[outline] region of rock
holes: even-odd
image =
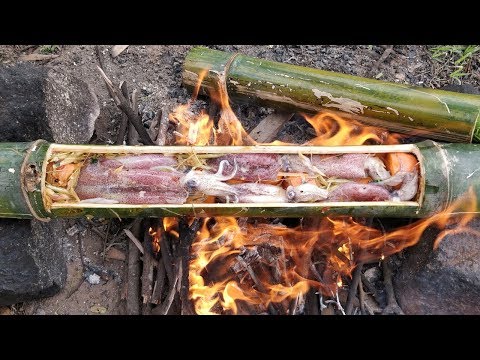
[[[30,141],[41,139],[63,143],[87,143],[93,135],[95,121],[100,112],[97,99],[92,89],[88,84],[73,76],[47,68],[28,64],[21,64],[9,67],[0,66],[0,141]],[[50,296],[59,291],[65,282],[67,272],[62,245],[62,237],[65,233],[64,220],[56,220],[49,223],[26,220],[0,219],[0,305],[11,304],[27,300]],[[74,229],[70,228],[70,233],[74,234]]]
[[[433,243],[439,231],[428,230],[417,245],[404,251],[405,258],[394,279],[395,294],[402,309],[407,314],[480,314],[480,259],[480,236],[465,232],[445,237],[440,244],[437,250],[433,251]],[[476,229],[480,229],[480,219],[475,219],[469,224]]]
[[[448,84],[441,88],[443,90],[457,92],[471,94],[477,95],[480,94],[480,90],[472,85],[468,84],[460,84],[462,85],[454,84]]]
[[[41,139],[63,143],[87,143],[93,135],[95,121],[100,112],[98,101],[90,85],[75,77],[55,70],[29,64],[19,64],[11,67],[0,66],[0,125],[2,129],[1,141],[30,141]]]
[[[375,266],[366,270],[364,273],[365,278],[372,284],[376,282],[381,278],[381,274],[380,269],[376,266]]]
[[[62,246],[62,236],[65,232],[63,221],[53,220],[49,223],[45,223],[35,220],[0,219],[0,305],[10,305],[15,303],[42,297],[50,296],[58,292],[64,284],[66,279],[66,266]]]
[[[79,79],[61,72],[57,72],[52,69],[48,72],[44,87],[46,112],[48,123],[56,143],[69,143],[73,144],[88,143],[94,132],[95,121],[100,113],[100,109],[96,95],[90,85]]]
[[[96,285],[100,284],[100,276],[98,274],[92,273],[88,275],[87,278],[86,277],[88,283],[92,285]]]

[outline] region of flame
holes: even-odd
[[[467,227],[477,211],[475,192],[471,190],[465,195],[439,214],[388,232],[378,227],[347,216],[306,219],[294,228],[257,219],[252,224],[244,218],[222,217],[204,219],[192,246],[189,268],[189,294],[197,314],[236,314],[273,312],[289,313],[292,302],[300,301],[310,288],[326,296],[332,296],[343,287],[358,263],[382,260],[389,256],[417,243],[426,229],[432,226],[442,229],[434,244],[435,249],[447,235],[462,232],[474,232]],[[255,141],[249,136],[232,110],[224,85],[220,84],[210,97],[221,107],[217,123],[203,110],[196,116],[191,110],[193,100],[176,108],[169,118],[177,124],[177,144],[192,145],[256,145]],[[323,112],[313,116],[303,115],[317,135],[304,145],[335,145],[398,144],[403,135],[392,134],[383,129],[363,125],[353,120],[347,120],[331,112]],[[163,230],[170,236],[178,238],[178,220],[172,217],[163,219]],[[194,94],[195,99],[207,71],[200,78]],[[286,145],[279,141],[275,141],[270,145]],[[456,228],[448,227],[456,221]]]
[[[476,232],[467,227],[477,211],[475,193],[471,189],[466,195],[460,198],[443,212],[389,232],[385,232],[381,229],[363,224],[350,217],[323,218],[316,222],[294,228],[266,223],[260,224],[247,223],[240,226],[236,218],[228,217],[210,218],[205,220],[192,248],[193,259],[190,264],[190,297],[194,303],[197,314],[238,314],[242,307],[247,314],[253,311],[265,312],[270,304],[274,304],[281,309],[288,309],[290,301],[304,295],[311,287],[326,296],[332,295],[345,284],[343,278],[350,278],[357,263],[379,261],[417,243],[426,229],[434,226],[442,230],[435,241],[435,248],[448,235],[463,232]],[[455,223],[455,228],[448,227]]]
[[[152,227],[149,227],[148,232],[149,234],[152,238],[152,248],[154,253],[158,253],[160,250],[160,233],[159,229],[154,230]]]
[[[315,130],[317,136],[305,144],[310,145],[320,145],[324,146],[345,145],[380,144],[398,144],[400,136],[389,133],[387,130],[376,127],[362,125],[358,122],[350,119],[348,121],[333,113],[327,112],[322,112],[312,117],[305,116],[305,118]]]

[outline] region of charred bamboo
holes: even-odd
[[[472,187],[476,195],[480,199],[480,177],[476,160],[480,155],[480,144],[444,144],[428,141],[417,144],[349,146],[328,147],[316,146],[214,146],[194,147],[172,146],[141,146],[66,145],[49,143],[40,140],[32,143],[0,143],[0,217],[23,218],[37,218],[45,221],[53,217],[73,217],[92,216],[108,218],[116,217],[177,216],[185,215],[202,217],[213,216],[297,217],[327,215],[375,216],[380,217],[426,217],[444,210],[454,201]],[[100,157],[105,157],[110,165],[119,166],[113,171],[121,171],[126,166],[133,166],[132,174],[137,172],[135,160],[150,161],[154,168],[160,159],[159,169],[165,166],[163,157],[174,157],[199,161],[222,157],[233,157],[237,154],[242,154],[238,159],[246,159],[245,154],[267,155],[274,158],[281,158],[285,156],[297,156],[300,152],[309,158],[335,156],[356,159],[356,154],[372,154],[376,156],[405,155],[415,158],[418,171],[414,197],[408,201],[386,199],[381,196],[375,201],[365,201],[361,191],[370,191],[367,187],[377,187],[376,183],[355,185],[355,201],[343,201],[342,197],[352,189],[341,184],[336,187],[343,191],[331,192],[333,198],[321,193],[315,194],[320,202],[301,202],[306,198],[300,197],[298,202],[281,202],[276,199],[284,195],[281,191],[272,193],[271,188],[277,185],[259,184],[258,190],[251,185],[224,184],[226,189],[247,189],[251,196],[260,196],[264,202],[249,203],[245,202],[231,203],[200,202],[196,203],[97,203],[72,199],[68,201],[53,201],[51,195],[52,188],[47,181],[52,171],[50,165],[56,163],[67,165],[76,159],[90,159],[101,163]],[[312,162],[314,170],[320,168],[321,163]],[[99,186],[109,179],[98,177]],[[231,178],[228,172],[223,172],[223,177]],[[170,183],[170,189],[175,188],[179,184]],[[380,180],[377,185],[395,178]],[[364,175],[350,172],[351,177]],[[68,184],[73,180],[61,180]],[[135,159],[124,156],[135,155]],[[289,197],[290,188],[285,191]],[[60,200],[63,193],[57,193]],[[153,184],[160,187],[166,184]],[[145,180],[135,178],[136,182]],[[66,187],[59,190],[66,191]]]
[[[297,111],[315,113],[325,110],[342,114],[367,124],[386,128],[396,132],[422,136],[449,142],[480,142],[480,96],[419,87],[396,83],[392,83],[332,72],[269,61],[238,54],[229,53],[200,47],[191,49],[184,63],[183,81],[185,85],[193,87],[201,81],[200,87],[203,93],[208,94],[212,91],[227,91],[229,98],[241,101],[255,102],[277,108],[282,107],[289,111]]]

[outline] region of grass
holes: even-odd
[[[56,53],[59,49],[59,46],[57,45],[42,45],[39,50],[40,53],[45,55],[52,54]]]
[[[470,74],[471,63],[474,58],[474,55],[480,52],[480,46],[476,45],[445,45],[441,46],[437,46],[429,49],[433,59],[439,62],[446,63],[449,67],[451,71],[450,72],[449,77],[457,81],[461,84],[461,78]]]

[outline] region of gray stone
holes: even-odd
[[[1,141],[31,141],[39,139],[43,139],[60,143],[87,143],[93,135],[95,121],[99,115],[100,109],[97,98],[90,85],[75,77],[55,70],[28,64],[21,64],[9,67],[0,66],[0,124],[2,128]]]
[[[53,220],[49,223],[45,223],[35,220],[0,219],[0,305],[9,305],[19,302],[52,295],[59,291],[65,283],[67,271],[62,246],[62,236],[65,232],[62,220]]]
[[[78,78],[54,70],[28,64],[21,64],[9,67],[0,66],[0,141],[30,141],[41,139],[63,143],[87,143],[93,135],[95,121],[100,111],[97,99],[90,86]],[[64,220],[57,220],[46,223],[28,220],[0,219],[0,305],[12,304],[27,300],[50,296],[59,291],[65,282],[67,270],[62,245],[62,238],[66,234]]]
[[[96,95],[90,85],[75,77],[52,69],[48,72],[44,86],[46,112],[48,123],[53,135],[54,140],[58,143],[69,143],[73,144],[88,143],[92,136],[94,131],[95,121],[98,117],[100,113],[100,109]]]
[[[397,299],[401,307],[406,314],[480,314],[480,236],[467,232],[450,235],[444,238],[437,249],[433,251],[433,243],[439,231],[428,230],[423,236],[418,245],[405,250],[405,258],[394,278],[394,286]],[[480,229],[480,219],[474,219],[470,224],[472,228]]]

